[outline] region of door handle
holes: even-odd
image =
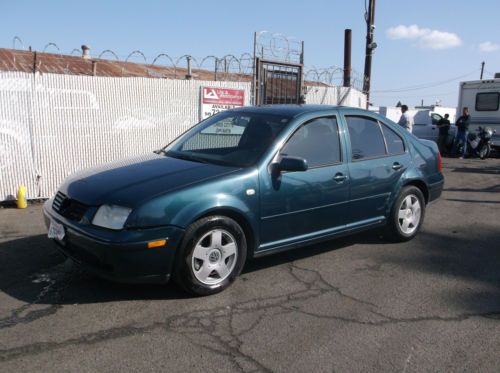
[[[394,162],[392,166],[392,169],[397,170],[401,170],[399,169],[403,168],[403,165],[399,164],[401,163],[395,162]]]
[[[336,173],[338,174],[335,174],[334,178],[335,182],[340,183],[341,183],[348,179],[347,175],[345,175],[341,173]]]

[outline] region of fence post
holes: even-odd
[[[34,54],[33,65],[33,74],[35,74],[37,70],[37,53],[35,50]]]
[[[187,64],[187,74],[185,75],[185,79],[190,80],[192,79],[191,61],[191,56],[186,56]]]

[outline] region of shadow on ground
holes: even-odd
[[[112,282],[96,277],[80,268],[70,260],[65,258],[43,234],[0,243],[0,291],[25,303],[50,304],[79,304],[130,300],[181,299],[191,297],[184,292],[172,281],[166,285],[121,284]],[[243,274],[263,270],[273,266],[286,263],[353,245],[357,243],[372,244],[380,244],[383,240],[376,230],[358,236],[342,238],[249,261],[243,270]]]
[[[451,167],[454,168],[450,171],[452,172],[461,173],[470,173],[485,174],[496,175],[500,175],[500,168],[497,166],[490,166],[492,167],[487,166],[487,167],[474,168],[470,167]]]
[[[500,184],[495,184],[497,185],[490,186],[483,188],[463,188],[451,187],[445,188],[444,187],[443,192],[482,192],[489,193],[500,192]]]
[[[498,247],[500,240],[500,230],[495,226],[482,227],[472,226],[468,238],[454,234],[464,228],[456,227],[450,229],[451,234],[447,233],[428,232],[422,233],[414,240],[419,242],[418,247],[413,247],[411,253],[405,256],[392,253],[384,253],[375,259],[380,264],[392,263],[411,272],[422,272],[433,276],[444,283],[450,278],[454,280],[441,296],[451,306],[461,309],[467,309],[473,312],[487,312],[491,311],[496,314],[500,314],[500,251]]]
[[[471,286],[472,291],[458,294],[453,288],[445,295],[451,304],[456,303],[458,307],[480,312],[486,309],[500,310],[500,251],[495,248],[500,240],[500,231],[493,226],[474,233],[476,239],[459,239],[452,229],[449,233],[422,232],[414,241],[404,244],[387,244],[381,237],[378,231],[371,231],[360,235],[343,238],[266,257],[248,262],[242,274],[265,270],[271,267],[292,262],[358,244],[369,245],[386,245],[387,250],[376,250],[377,254],[367,253],[372,261],[380,265],[392,263],[409,271],[422,272],[447,277],[454,277],[474,284],[481,283],[481,290],[476,292],[477,287]],[[173,283],[166,285],[133,285],[113,283],[90,275],[73,264],[58,252],[44,235],[40,235],[0,243],[0,290],[10,296],[29,304],[50,304],[54,305],[96,303],[129,300],[181,299],[189,297]],[[252,286],[250,281],[244,286]]]

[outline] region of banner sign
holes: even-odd
[[[213,115],[228,109],[244,106],[245,91],[241,89],[217,88],[205,87],[201,87],[202,90],[201,95],[201,110],[200,121]]]

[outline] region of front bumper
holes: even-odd
[[[43,212],[46,226],[49,227],[51,219],[63,225],[65,229],[65,236],[62,241],[54,239],[57,247],[62,253],[89,271],[101,277],[114,281],[130,283],[164,283],[168,281],[173,268],[175,253],[180,243],[184,232],[181,228],[173,226],[135,230],[113,231],[93,226],[76,223],[61,216],[52,209],[52,200],[48,200],[44,205]],[[147,248],[147,242],[166,239],[168,244],[162,247],[154,248]]]

